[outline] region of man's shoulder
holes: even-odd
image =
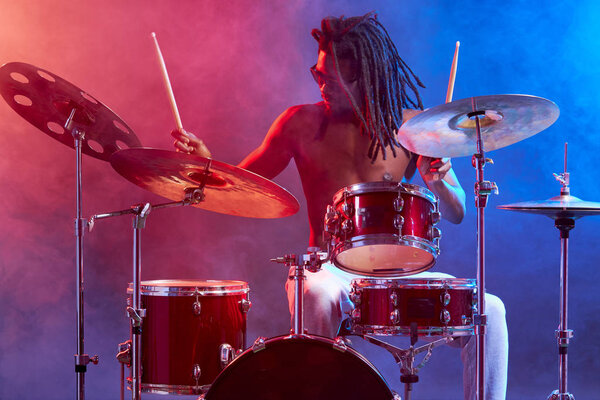
[[[299,123],[303,124],[312,123],[320,123],[325,114],[325,106],[323,102],[312,104],[307,104],[297,105],[290,107],[282,113],[282,117],[284,117],[288,123],[296,124]]]

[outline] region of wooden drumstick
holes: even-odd
[[[166,67],[155,33],[152,31],[151,35],[154,41],[158,61],[162,71],[164,84],[170,101],[171,108],[175,121],[176,125],[178,129],[183,130],[183,126],[181,120],[170,81]]]
[[[457,65],[458,57],[460,42],[458,41],[457,40],[456,44],[450,75],[449,81],[446,98],[446,103],[452,102],[454,86],[456,74]]]

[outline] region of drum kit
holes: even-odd
[[[437,345],[470,335],[478,338],[478,399],[484,399],[485,272],[484,213],[488,195],[497,190],[495,183],[484,180],[485,152],[504,147],[544,130],[558,119],[558,106],[544,98],[520,95],[481,96],[446,103],[423,112],[405,123],[398,134],[402,145],[412,152],[434,157],[458,157],[471,155],[476,172],[475,194],[478,213],[477,279],[423,279],[406,277],[432,268],[438,255],[441,232],[436,226],[441,217],[436,196],[428,190],[412,184],[386,181],[359,183],[338,190],[324,216],[327,250],[310,248],[306,254],[281,256],[273,260],[292,268],[295,287],[294,319],[291,334],[268,339],[259,337],[250,348],[246,347],[246,318],[250,307],[248,283],[240,281],[197,280],[141,280],[141,232],[151,211],[178,206],[192,206],[225,214],[259,218],[278,218],[292,215],[300,209],[297,200],[282,187],[256,174],[219,161],[178,152],[144,148],[129,126],[97,99],[53,73],[26,63],[12,62],[0,67],[0,93],[12,109],[41,131],[76,150],[76,210],[77,350],[75,361],[78,399],[84,399],[86,366],[99,360],[84,351],[83,269],[83,236],[101,219],[130,214],[133,219],[133,276],[127,292],[127,310],[130,320],[131,340],[121,344],[117,360],[130,367],[129,386],[134,400],[141,398],[141,393],[200,394],[205,400],[241,398],[282,399],[318,399],[349,398],[397,399],[377,370],[360,354],[350,347],[344,335],[357,335],[390,351],[400,365],[405,399],[411,399],[412,384],[418,381],[417,372]],[[561,236],[561,324],[557,333],[559,354],[560,386],[548,399],[574,399],[567,389],[567,349],[573,333],[567,326],[568,236],[577,218],[600,214],[600,203],[586,202],[570,195],[568,173],[566,169],[557,177],[562,184],[561,195],[545,201],[510,204],[499,208],[553,217]],[[318,273],[323,263],[330,261],[341,270],[363,276],[352,281],[351,298],[355,307],[335,340],[310,334],[304,330],[303,303],[305,272]],[[136,185],[171,201],[163,204],[141,204],[122,210],[82,218],[82,153],[109,162],[120,175]],[[410,349],[398,349],[373,336],[410,336]],[[419,337],[439,339],[424,346],[414,347]],[[414,367],[415,355],[427,351],[424,362]]]

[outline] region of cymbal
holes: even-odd
[[[105,161],[115,152],[124,148],[141,146],[140,141],[126,123],[105,105],[89,94],[51,72],[26,63],[12,62],[0,66],[0,93],[11,108],[27,121],[51,137],[74,149],[74,137],[64,130],[64,126],[73,108],[77,109],[73,119],[73,126],[85,131],[82,147],[83,153]]]
[[[183,201],[186,195],[186,191],[200,186],[206,166],[210,160],[210,173],[204,190],[205,200],[193,206],[224,214],[257,218],[278,218],[295,214],[299,209],[299,204],[295,197],[286,190],[275,183],[259,175],[241,168],[221,162],[180,152],[147,148],[122,149],[111,156],[110,163],[117,172],[131,182],[149,191],[174,201]]]
[[[559,108],[555,103],[543,98],[526,95],[489,95],[463,99],[436,106],[414,116],[401,126],[398,132],[398,138],[403,147],[414,153],[432,157],[456,157],[473,155],[477,150],[477,139],[475,121],[466,115],[476,110],[485,111],[485,116],[479,118],[484,151],[490,151],[507,146],[539,133],[553,124],[559,116]]]
[[[600,215],[600,203],[584,201],[574,196],[568,195],[560,195],[541,201],[529,201],[505,205],[497,206],[498,209],[522,212],[526,213],[544,215],[554,219],[561,218],[568,218],[575,219],[586,216],[596,215]]]

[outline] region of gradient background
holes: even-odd
[[[560,186],[551,175],[563,169],[563,142],[568,141],[572,194],[588,201],[600,201],[597,166],[600,76],[597,71],[600,55],[598,19],[600,8],[595,1],[369,1],[296,0],[256,1],[114,1],[94,2],[0,0],[0,63],[22,61],[47,69],[99,98],[129,124],[145,146],[171,149],[170,131],[174,126],[149,32],[156,31],[168,67],[184,126],[204,138],[216,159],[235,164],[260,143],[271,122],[289,105],[319,101],[319,92],[307,69],[316,61],[316,43],[308,33],[327,15],[359,15],[375,8],[404,59],[428,86],[422,93],[427,108],[443,103],[456,39],[462,41],[454,98],[494,94],[518,93],[542,96],[558,103],[562,115],[552,127],[534,137],[489,154],[496,162],[486,168],[486,178],[497,182],[501,194],[491,197],[487,213],[487,289],[505,301],[510,338],[508,399],[543,399],[558,386],[555,330],[558,324],[560,241],[550,218],[496,210],[497,205],[529,200],[543,200],[558,194]],[[39,132],[3,102],[0,106],[0,306],[0,399],[63,399],[76,397],[73,358],[76,348],[74,241],[73,237],[75,152]],[[271,257],[305,250],[308,234],[305,204],[295,166],[291,165],[275,180],[298,197],[302,207],[298,215],[278,220],[258,220],[226,216],[188,207],[152,213],[143,232],[143,279],[187,278],[206,279],[240,279],[250,283],[253,308],[249,315],[248,343],[258,336],[273,337],[289,331],[289,317],[283,285],[288,271],[268,261]],[[85,273],[86,353],[100,355],[100,365],[88,367],[86,393],[89,399],[117,398],[119,391],[119,365],[114,358],[117,344],[129,337],[124,308],[126,284],[131,280],[131,219],[123,217],[100,221],[85,241]],[[598,259],[598,217],[578,221],[570,239],[570,302],[569,325],[575,332],[569,355],[569,391],[579,399],[598,398],[600,390],[600,303]],[[475,175],[468,156],[452,160],[467,195],[467,218],[457,226],[442,221],[442,252],[434,269],[465,278],[475,278],[476,246],[476,215],[472,193]],[[123,180],[107,163],[84,156],[84,216],[126,208],[136,203],[163,200]],[[414,399],[462,399],[462,370],[458,350],[444,347],[435,350],[415,389]],[[358,343],[397,391],[402,389],[393,359],[384,351]]]

